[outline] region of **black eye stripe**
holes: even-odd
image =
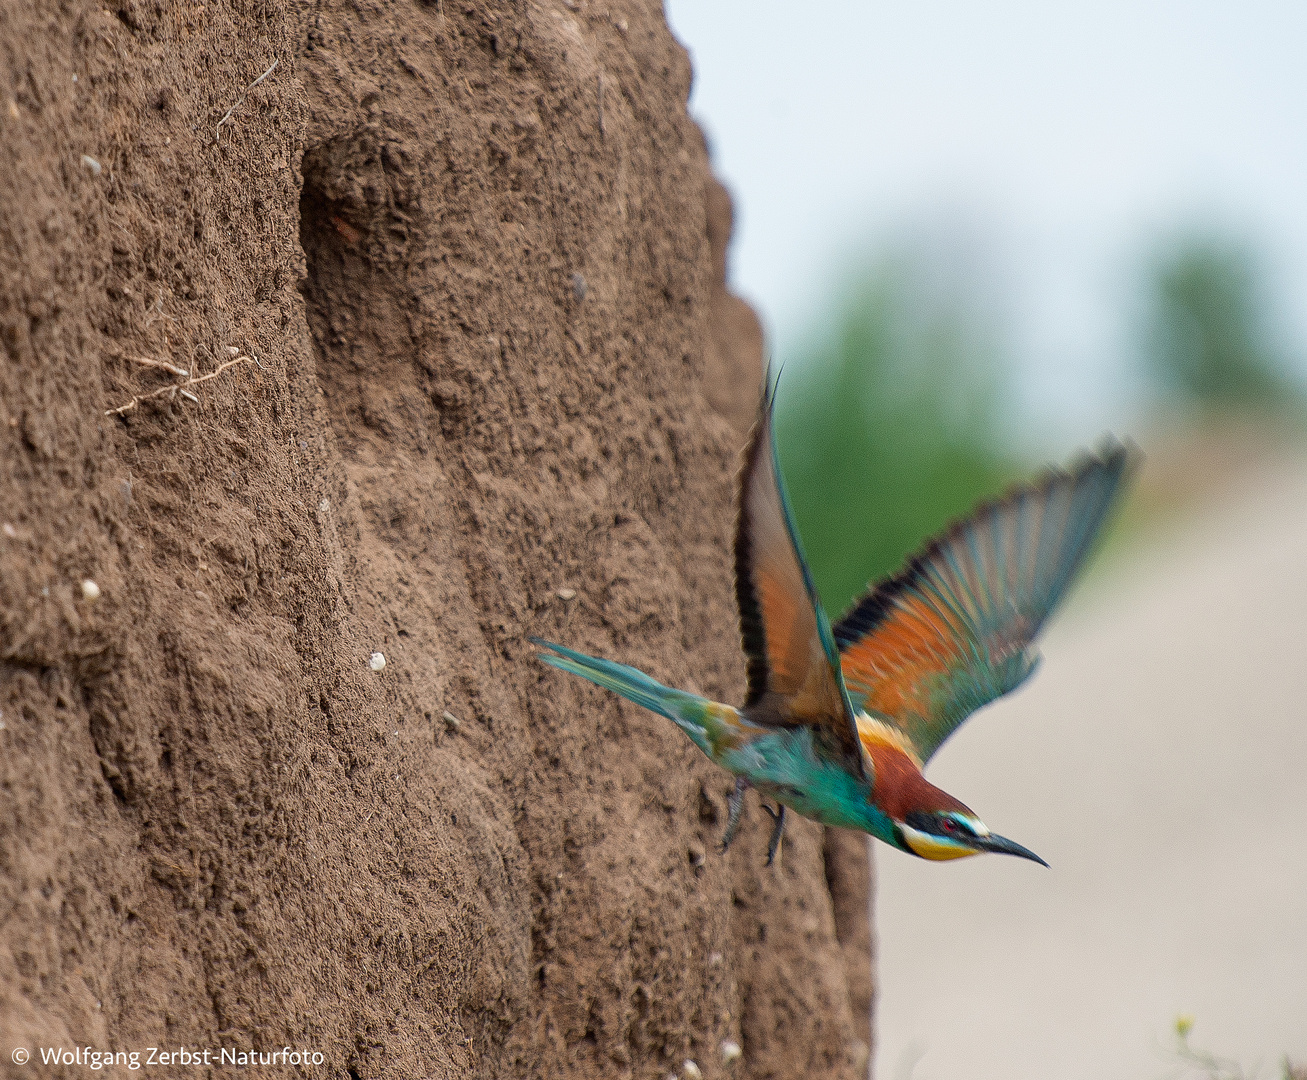
[[[973,838],[976,834],[973,829],[964,822],[950,816],[923,812],[913,812],[906,816],[905,824],[920,832],[951,839],[958,838]]]
[[[974,832],[965,824],[950,816],[921,812],[914,812],[907,815],[905,822],[908,826],[920,832],[948,838],[975,836]]]

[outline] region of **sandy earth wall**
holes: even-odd
[[[866,844],[796,820],[778,873],[761,866],[768,819],[755,809],[729,857],[716,855],[727,781],[667,722],[536,664],[530,633],[637,663],[664,680],[730,701],[744,690],[730,581],[733,475],[761,364],[757,320],[724,287],[730,209],[685,106],[692,73],[657,4],[338,3],[7,0],[0,8],[0,995],[5,1076],[86,1076],[86,1069],[13,1064],[12,1046],[302,1048],[325,1056],[303,1075],[339,1077],[665,1077],[693,1057],[708,1077],[856,1076],[866,1056],[870,978]],[[201,377],[236,359],[212,380],[105,413],[181,380],[159,361]],[[721,1040],[741,1042],[743,1059],[722,1065]]]

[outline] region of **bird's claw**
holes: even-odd
[[[786,816],[786,807],[782,804],[778,804],[778,809],[774,811],[766,803],[762,803],[762,808],[773,818],[774,824],[769,842],[766,863],[767,868],[772,866],[780,850]]]
[[[748,780],[743,777],[737,777],[733,788],[727,800],[728,810],[728,821],[720,845],[719,852],[724,855],[736,835],[741,818],[744,802],[744,796],[750,785]]]
[[[728,812],[728,819],[719,850],[724,855],[735,837],[742,817],[745,794],[751,785],[746,777],[737,777],[727,800]],[[761,807],[772,817],[774,824],[769,841],[766,863],[768,867],[773,865],[780,850],[786,815],[786,807],[780,803],[775,811],[764,802]]]

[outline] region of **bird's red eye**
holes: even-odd
[[[956,821],[950,818],[946,818],[942,820],[942,826],[945,832],[952,834],[956,834],[959,830],[959,827]]]

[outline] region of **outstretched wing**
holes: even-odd
[[[744,709],[751,721],[774,726],[812,725],[857,776],[865,775],[864,761],[852,710],[841,679],[839,653],[801,551],[779,472],[774,440],[771,397],[763,402],[745,457],[740,483],[740,504],[735,547],[736,590],[743,646],[748,662],[748,694]]]
[[[1038,653],[1029,646],[1084,562],[1137,456],[1130,448],[1109,440],[1093,455],[1085,455],[1066,470],[1050,470],[1032,484],[1017,487],[958,522],[913,558],[897,575],[881,583],[855,604],[833,627],[847,687],[856,704],[895,723],[913,743],[923,764],[973,711],[1019,686],[1038,664]]]

